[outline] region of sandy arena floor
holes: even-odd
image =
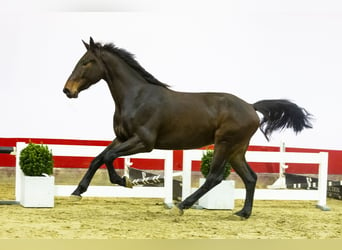
[[[55,198],[55,208],[24,208],[19,205],[0,205],[0,218],[1,224],[0,239],[13,239],[17,238],[28,239],[203,239],[207,238],[214,239],[329,239],[342,239],[342,204],[341,200],[328,199],[328,205],[332,211],[323,212],[315,207],[315,202],[305,201],[255,201],[253,215],[247,220],[232,220],[231,216],[234,211],[225,210],[200,210],[192,209],[186,210],[184,215],[180,217],[171,215],[169,210],[164,208],[162,199],[86,198],[78,202],[73,202],[67,198]],[[0,185],[0,200],[6,199],[13,190],[13,186],[8,185]],[[235,211],[241,208],[243,201],[235,201]]]

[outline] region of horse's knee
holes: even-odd
[[[107,152],[103,157],[103,162],[108,166],[112,165],[114,160],[116,159],[114,158],[117,158],[115,154],[110,152]]]

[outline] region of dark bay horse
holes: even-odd
[[[235,214],[246,219],[251,215],[254,194],[257,176],[246,161],[245,154],[251,138],[259,127],[267,139],[273,131],[285,128],[292,128],[296,133],[301,131],[305,128],[311,128],[310,115],[306,110],[287,100],[265,100],[250,104],[231,94],[221,93],[186,93],[173,91],[165,84],[159,81],[144,69],[134,58],[132,54],[111,44],[102,45],[94,42],[91,37],[89,44],[84,42],[87,51],[78,62],[66,83],[63,91],[70,98],[77,98],[79,93],[102,79],[106,81],[115,103],[114,124],[115,139],[102,153],[95,157],[85,175],[72,195],[79,197],[86,191],[94,174],[102,164],[106,165],[111,183],[131,188],[131,183],[127,177],[120,177],[116,172],[113,166],[113,162],[116,158],[143,152],[148,152],[155,148],[168,150],[181,149],[193,149],[212,144],[216,146],[210,172],[205,182],[198,190],[176,206],[182,215],[184,209],[190,208],[198,199],[223,180],[224,165],[229,162],[245,184],[246,196],[243,208]],[[261,112],[264,118],[260,121],[256,111]]]

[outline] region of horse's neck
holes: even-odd
[[[106,81],[108,85],[113,98],[117,107],[123,106],[125,101],[134,99],[141,91],[146,85],[138,74],[138,73],[131,69],[129,67],[123,60],[113,55],[108,55],[104,57],[104,62],[106,66]]]

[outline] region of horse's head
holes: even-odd
[[[83,90],[89,88],[93,84],[104,78],[105,72],[103,63],[100,58],[100,48],[98,44],[94,43],[93,39],[91,37],[89,45],[83,41],[82,41],[86,47],[87,51],[78,62],[75,67],[72,73],[68,79],[64,87],[63,92],[70,98],[77,98],[79,93]]]

